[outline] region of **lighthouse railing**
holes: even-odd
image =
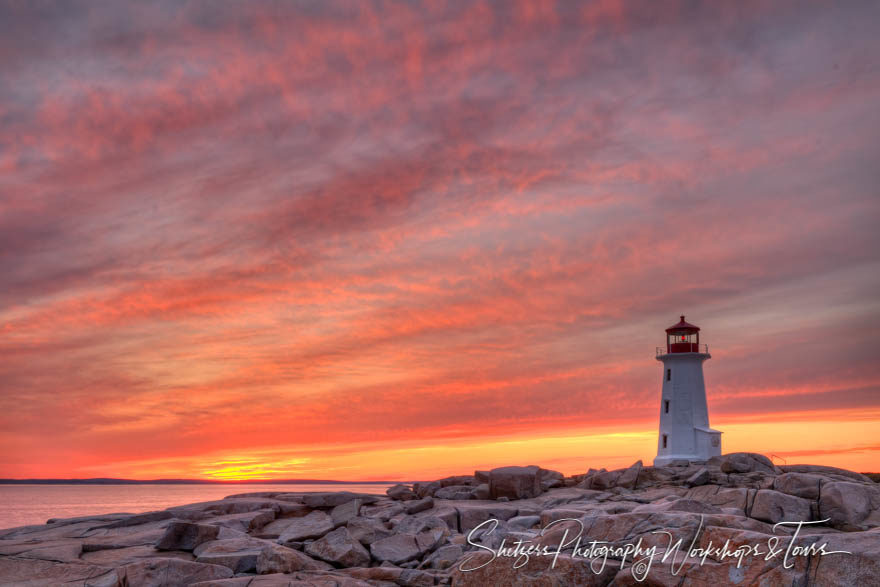
[[[692,352],[707,354],[709,353],[708,346],[709,345],[701,343],[699,344],[691,344],[696,349],[691,351]],[[659,357],[668,354],[667,347],[656,347],[656,356]],[[680,351],[675,352],[676,355],[682,352]]]

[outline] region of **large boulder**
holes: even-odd
[[[625,470],[624,469],[609,471],[601,470],[591,474],[588,473],[581,485],[586,488],[601,490],[617,487],[618,481]]]
[[[827,480],[824,477],[813,474],[793,472],[789,472],[778,476],[774,479],[773,489],[780,492],[810,500],[815,500],[819,498],[821,485]]]
[[[306,516],[299,518],[294,518],[294,522],[288,526],[277,539],[279,543],[284,544],[301,541],[311,538],[319,538],[334,528],[334,524],[331,517],[326,513],[319,511],[314,511]]]
[[[356,498],[333,508],[330,513],[331,519],[335,527],[341,526],[347,524],[348,521],[358,516],[362,505],[362,499]]]
[[[403,484],[397,484],[386,489],[386,493],[391,499],[405,501],[418,499],[419,497],[410,487]]]
[[[377,540],[390,536],[394,533],[386,527],[384,523],[374,518],[356,517],[347,522],[347,527],[351,536],[362,544],[368,545]]]
[[[370,555],[360,542],[351,536],[347,528],[341,527],[330,532],[320,539],[306,545],[305,551],[308,555],[328,562],[338,567],[348,567],[367,566],[370,562]]]
[[[459,524],[459,510],[448,506],[444,507],[434,508],[425,514],[423,515],[429,515],[441,519],[451,531],[458,532],[460,527]]]
[[[865,523],[869,515],[880,508],[880,486],[841,481],[836,481],[823,484],[819,504],[819,519],[829,519],[828,525],[842,530],[853,531],[867,529],[869,525]]]
[[[856,532],[835,534],[822,536],[816,543],[826,544],[825,551],[839,553],[810,557],[808,576],[812,585],[846,585],[861,586],[876,585],[880,576],[880,533],[872,531],[870,532]]]
[[[405,512],[410,515],[432,509],[434,505],[434,500],[430,495],[422,499],[407,502],[404,506]]]
[[[289,527],[297,524],[297,518],[281,518],[274,521],[259,529],[258,531],[252,532],[252,535],[264,539],[276,539],[280,537]]]
[[[276,544],[269,544],[261,549],[256,562],[256,572],[260,575],[274,573],[289,573],[303,570],[312,571],[331,569],[331,565],[322,561],[318,561],[297,550]]]
[[[723,473],[738,473],[761,472],[772,474],[776,474],[782,472],[775,467],[770,459],[763,455],[756,453],[739,452],[741,453],[728,453],[720,457],[720,468]]]
[[[398,565],[422,557],[444,543],[449,535],[449,530],[445,523],[438,518],[430,516],[422,517],[415,517],[411,516],[402,520],[395,529],[396,533],[391,536],[375,541],[369,546],[373,558],[379,561],[385,561]]]
[[[450,533],[449,529],[446,523],[439,518],[432,516],[427,516],[419,517],[411,516],[402,520],[395,528],[395,532],[414,535],[420,550],[420,554],[431,551],[438,546],[445,542]]]
[[[189,522],[172,522],[166,528],[164,533],[155,546],[157,550],[184,550],[191,551],[201,544],[216,539],[220,530],[218,526],[198,524]]]
[[[521,467],[515,466],[492,469],[489,475],[489,488],[490,498],[496,499],[500,497],[505,497],[509,499],[524,499],[536,497],[542,493],[540,468],[536,466]]]
[[[754,498],[750,513],[750,517],[775,524],[782,521],[793,522],[807,522],[811,520],[811,512],[810,501],[802,498],[772,490],[758,490]]]
[[[638,480],[639,474],[642,470],[643,464],[641,460],[639,460],[623,471],[616,481],[616,486],[630,489],[635,488]]]
[[[242,573],[255,572],[257,558],[262,548],[267,544],[265,541],[244,535],[240,538],[222,539],[203,543],[194,549],[193,554],[197,557],[196,561],[201,563],[222,565],[231,569],[236,573]]]
[[[370,550],[372,557],[379,561],[387,561],[393,564],[398,565],[416,559],[419,555],[421,551],[415,537],[410,534],[396,534],[373,542],[370,546]]]

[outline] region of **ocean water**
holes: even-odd
[[[194,484],[190,485],[0,485],[0,529],[36,524],[43,524],[50,518],[63,518],[120,512],[137,513],[164,509],[173,506],[218,499],[234,494],[267,491],[294,492],[315,491],[346,491],[383,494],[390,484],[250,484],[232,485]]]

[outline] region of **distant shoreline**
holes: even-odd
[[[108,478],[95,478],[93,479],[0,479],[0,485],[251,485],[322,484],[345,485],[384,485],[400,483],[409,483],[412,481],[349,481],[308,479],[264,480],[215,480],[181,479],[136,480]]]

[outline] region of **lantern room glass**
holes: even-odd
[[[667,333],[668,352],[674,353],[693,352],[698,352],[699,333],[693,332],[681,332]]]

